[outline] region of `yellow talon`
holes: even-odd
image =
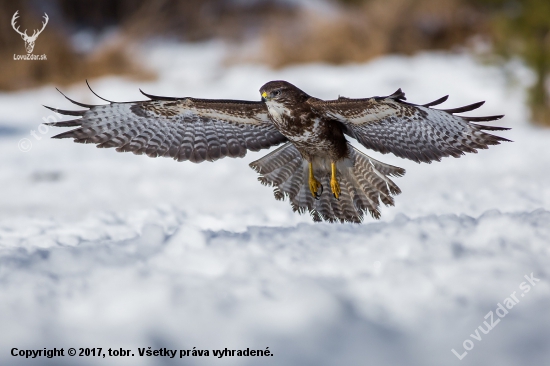
[[[331,172],[332,170],[330,185],[331,183],[331,189],[336,199],[339,199],[339,194],[340,196],[341,191],[336,175],[336,164],[335,162],[331,162]]]
[[[322,192],[322,186],[320,182],[314,178],[313,169],[312,163],[309,163],[309,187],[312,194],[314,198],[318,199],[318,198]],[[316,193],[320,190],[318,189],[321,189],[321,193]]]

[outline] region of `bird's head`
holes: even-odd
[[[273,102],[283,104],[293,104],[305,101],[310,96],[292,84],[285,81],[270,81],[262,86],[260,89],[260,93],[262,97],[262,100],[268,103]]]

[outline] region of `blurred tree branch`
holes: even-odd
[[[529,101],[534,122],[543,125],[550,126],[550,96],[548,83],[550,75],[550,0],[468,0],[485,11],[491,14],[491,36],[494,43],[494,49],[498,54],[508,57],[520,55],[535,72],[537,79],[535,85],[530,89]]]

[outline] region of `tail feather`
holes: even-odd
[[[286,181],[280,185],[281,190],[288,194],[291,199],[295,198],[300,190],[304,180],[304,168],[303,164],[297,168],[292,176]]]
[[[265,179],[275,184],[279,185],[283,183],[293,175],[296,169],[303,165],[303,160],[301,156],[298,156],[284,165],[268,173],[263,175],[264,179]]]
[[[311,193],[309,189],[308,179],[303,179],[300,189],[298,193],[295,197],[291,199],[291,204],[295,212],[299,212],[301,214],[314,209],[314,198]],[[306,172],[303,173],[306,174]]]
[[[384,176],[377,171],[375,170],[374,172],[382,179],[385,181],[389,190],[389,194],[396,195],[400,194],[401,192],[400,188],[390,179],[385,176]]]
[[[400,177],[405,175],[405,169],[387,164],[379,161],[363,153],[356,149],[354,149],[354,153],[359,160],[360,160],[362,164],[368,164],[372,165],[375,169],[383,175],[387,176]]]
[[[380,213],[373,203],[373,202],[369,197],[365,195],[364,191],[361,191],[361,189],[354,186],[353,183],[349,182],[353,187],[352,194],[352,198],[353,202],[359,213],[366,212],[370,213],[373,218],[378,219],[380,218]]]
[[[318,206],[323,210],[320,212],[325,221],[332,223],[337,221],[338,216],[338,212],[335,211],[335,206],[336,202],[330,191],[330,182],[327,176],[323,177],[318,177],[321,183],[325,188],[319,200],[320,200],[321,205]]]
[[[327,187],[327,191],[325,195],[328,199],[334,216],[333,218],[333,222],[337,222],[338,220],[345,221],[345,217],[341,206],[341,202],[333,197],[333,195],[330,189],[330,178],[328,175],[324,175],[321,180],[322,184]]]
[[[394,204],[394,200],[391,196],[386,182],[378,177],[375,172],[369,170],[366,176],[366,179],[369,183],[376,193],[376,198],[375,202],[379,203],[378,202],[379,198],[385,205],[389,206]]]
[[[327,187],[328,186],[324,185],[324,189],[315,206],[315,211],[319,212],[323,220],[330,222],[334,222],[335,216],[331,203],[331,199],[334,197],[331,197],[330,192],[325,193]]]
[[[356,167],[363,171],[364,176],[368,177],[367,179],[377,188],[384,192],[386,196],[400,194],[401,192],[400,188],[387,176],[394,176],[399,177],[405,175],[405,170],[401,168],[382,163],[358,151],[355,151],[356,161]]]
[[[289,148],[289,142],[270,153],[265,156],[261,159],[251,163],[250,166],[260,174],[265,175],[279,169],[287,164],[296,158],[301,158],[301,155],[296,148],[293,149]]]
[[[379,195],[375,188],[371,185],[370,185],[368,181],[365,177],[361,176],[357,176],[356,178],[358,185],[359,189],[361,190],[362,196],[366,202],[366,209],[363,210],[368,212],[376,219],[380,218],[380,213],[378,208],[379,206]]]
[[[354,206],[354,217],[360,220],[356,222],[362,222],[361,210],[367,211],[368,207],[365,205],[366,201],[361,200],[361,195],[357,194],[357,189],[349,179],[345,179],[343,186],[349,195],[350,201],[353,208]]]
[[[342,176],[340,180],[340,184],[341,192],[339,200],[341,204],[342,210],[345,217],[345,221],[350,222],[358,223],[362,222],[362,218],[360,213],[355,206],[353,202],[353,194],[356,194],[356,190],[354,193],[353,187],[350,180],[346,176]]]
[[[330,188],[330,161],[321,160],[313,162],[315,178],[323,185],[323,191],[318,199],[314,198],[309,190],[308,173],[308,164],[293,144],[288,143],[266,156],[249,165],[260,174],[259,179],[263,184],[273,186],[275,198],[281,200],[288,197],[293,210],[300,213],[309,212],[314,221],[343,222],[361,223],[365,214],[369,214],[376,219],[380,218],[380,203],[387,205],[394,205],[394,200],[392,196],[401,192],[397,185],[388,177],[392,176],[401,176],[405,174],[404,169],[386,164],[371,158],[349,145],[349,157],[337,163],[337,178],[339,182],[341,191],[339,199],[335,198]]]

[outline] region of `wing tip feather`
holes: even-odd
[[[56,113],[64,115],[78,116],[82,116],[88,111],[86,110],[78,111],[64,110],[43,105],[43,107],[44,107],[55,112]],[[48,123],[46,124],[50,124],[52,123]]]
[[[79,106],[86,108],[91,108],[95,106],[95,105],[86,104],[84,103],[78,102],[72,99],[67,96],[62,92],[61,92],[59,88],[56,87],[55,89],[64,97],[72,103]]]
[[[504,117],[506,115],[495,115],[491,116],[475,117],[463,116],[459,116],[462,118],[470,122],[481,122],[498,120]]]
[[[146,93],[140,88],[139,91],[145,96],[152,100],[159,100],[176,101],[181,99],[183,98],[171,97],[167,97],[154,95]]]
[[[85,80],[86,84],[91,92],[100,99],[101,99],[108,102],[112,104],[117,102],[115,102],[110,100],[108,100],[100,96],[94,91],[93,90],[90,85],[87,79]]]
[[[450,95],[446,95],[438,99],[428,103],[421,105],[424,107],[430,107],[438,105],[443,103],[448,100],[449,96]]]
[[[477,109],[482,106],[485,102],[486,101],[479,101],[481,102],[472,103],[472,104],[461,107],[454,108],[448,109],[442,109],[440,110],[451,114],[465,112],[471,111]]]

